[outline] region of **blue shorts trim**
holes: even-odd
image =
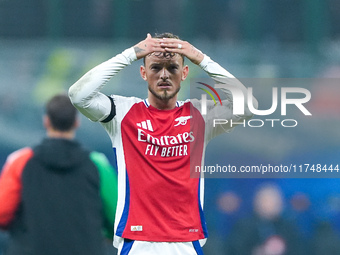
[[[198,240],[197,241],[193,241],[192,243],[197,254],[200,255],[204,255],[203,252],[202,248]]]
[[[131,249],[134,242],[134,240],[126,239],[124,239],[124,243],[120,254],[123,255],[128,255]]]

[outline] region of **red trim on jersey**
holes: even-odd
[[[5,164],[1,173],[0,180],[0,226],[7,227],[11,222],[20,203],[21,199],[21,195],[22,185],[21,178],[23,170],[27,162],[33,155],[33,150],[30,148],[24,148],[11,154],[8,158]]]

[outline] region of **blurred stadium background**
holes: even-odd
[[[340,2],[336,0],[213,0],[209,1],[169,0],[32,0],[28,1],[10,0],[0,0],[0,164],[2,165],[9,153],[24,146],[35,145],[45,134],[41,123],[42,107],[47,99],[55,93],[65,91],[83,74],[91,68],[144,38],[147,32],[151,33],[169,31],[192,43],[236,76],[242,78],[270,79],[275,78],[296,78],[303,79],[322,78],[333,79],[340,78]],[[307,163],[340,164],[340,87],[338,81],[328,86],[315,82],[308,87],[312,94],[312,99],[308,106],[313,115],[312,119],[302,120],[298,127],[289,130],[281,128],[238,128],[230,135],[226,135],[209,145],[206,158],[207,164],[239,164],[252,165],[264,163],[279,164],[291,163],[296,164]],[[304,239],[311,240],[315,233],[316,225],[321,222],[329,222],[335,231],[340,231],[340,187],[338,178],[331,178],[217,179],[211,178],[206,180],[206,197],[205,208],[210,238],[204,249],[206,254],[227,254],[226,245],[234,223],[251,212],[255,191],[263,184],[269,182],[276,184],[282,190],[284,201],[284,217],[295,221]],[[146,97],[145,85],[138,75],[139,61],[123,71],[105,88],[105,92]],[[87,147],[104,152],[110,157],[111,146],[105,133],[98,124],[82,119],[82,125],[77,136]],[[205,77],[200,70],[188,63],[191,69],[190,78]],[[184,88],[180,95],[182,100],[190,93]],[[300,113],[297,119],[303,119]]]

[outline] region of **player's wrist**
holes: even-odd
[[[144,54],[143,54],[145,50],[144,50],[137,45],[133,47],[136,57],[136,59],[140,59],[144,57]]]
[[[134,48],[134,47],[134,46],[127,49],[122,52],[122,55],[130,61],[130,63],[137,60],[138,58]]]
[[[205,55],[201,52],[199,51],[195,57],[195,59],[191,61],[193,62],[193,63],[200,66],[200,65],[204,59]]]
[[[210,57],[204,54],[203,53],[203,58],[199,64],[198,65],[202,68],[204,69],[208,64],[210,61],[211,60]]]

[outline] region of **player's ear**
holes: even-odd
[[[74,123],[74,129],[76,129],[80,127],[80,118],[77,116]]]
[[[46,129],[49,129],[51,127],[51,123],[49,117],[46,115],[44,115],[43,118],[43,124]]]
[[[189,73],[189,68],[187,64],[185,67],[184,65],[182,72],[182,76],[181,80],[184,81],[187,77]]]
[[[145,66],[141,65],[140,70],[141,78],[142,76],[143,80],[145,80],[146,82],[147,78],[146,75]]]

